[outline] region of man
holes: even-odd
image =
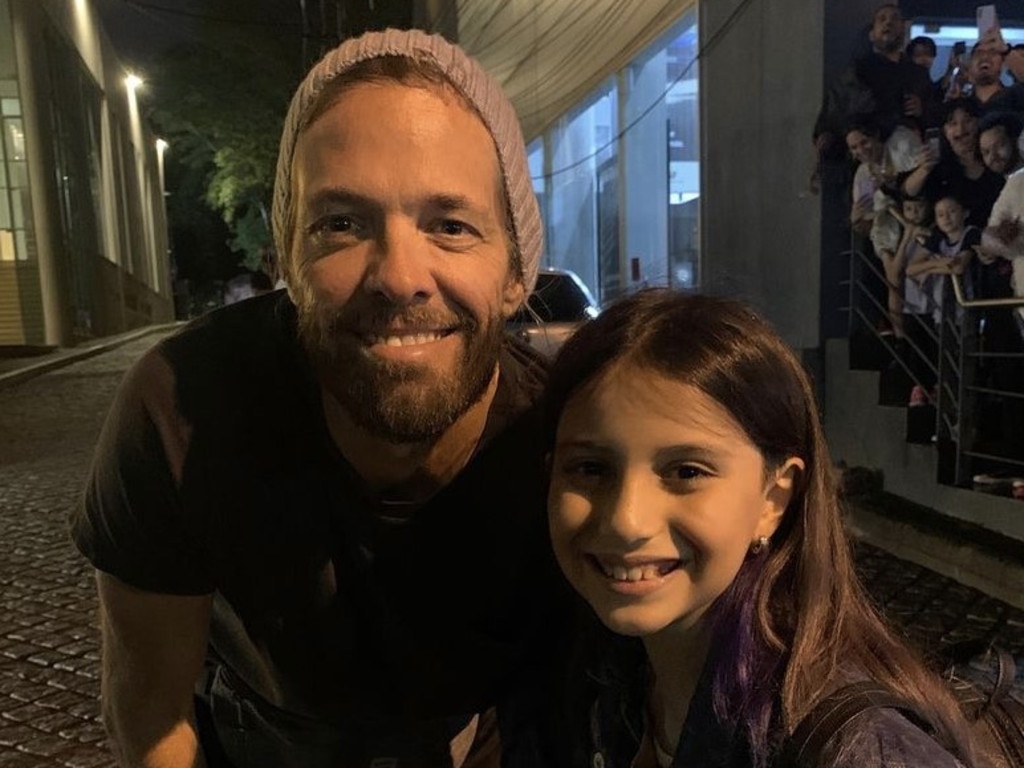
[[[906,46],[906,53],[908,58],[916,64],[930,71],[937,56],[937,46],[933,39],[927,36],[919,36],[912,39]]]
[[[990,112],[982,117],[978,122],[979,146],[983,162],[988,169],[1007,178],[1024,165],[1018,145],[1023,125],[1018,114],[1007,112]]]
[[[971,96],[977,103],[982,114],[995,111],[1024,112],[1024,85],[1017,83],[1007,88],[1000,80],[1004,58],[1004,45],[997,31],[974,45],[968,65],[968,79],[972,87]]]
[[[497,85],[456,46],[419,32],[390,30],[347,41],[314,67],[293,98],[282,137],[274,199],[274,234],[288,289],[234,305],[194,323],[147,354],[126,378],[102,435],[85,499],[73,522],[75,541],[97,568],[103,642],[103,701],[106,724],[123,764],[133,766],[494,766],[530,749],[521,695],[557,640],[560,589],[547,544],[542,457],[536,455],[537,401],[544,373],[536,358],[504,337],[504,325],[534,284],[541,247],[541,226],[515,112]]]
[[[1004,60],[1006,67],[1017,84],[1024,83],[1024,43],[1019,43],[1009,47]]]
[[[892,2],[876,8],[869,33],[872,52],[855,60],[852,65],[829,91],[815,125],[814,138],[819,154],[828,152],[842,133],[842,127],[848,119],[870,115],[886,137],[899,123],[908,121],[923,125],[934,125],[936,114],[935,92],[928,72],[904,55],[905,24],[898,6]]]

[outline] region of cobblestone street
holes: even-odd
[[[4,388],[0,381],[0,683],[0,766],[7,768],[62,766],[85,768],[114,765],[99,719],[99,653],[95,593],[90,566],[75,551],[67,536],[67,518],[83,485],[93,444],[118,381],[131,362],[161,337],[154,333],[91,358]],[[966,639],[993,636],[1019,659],[1024,658],[1024,612],[914,565],[896,559],[863,544],[858,547],[858,562],[870,589],[891,616],[900,621],[912,638],[929,648]]]

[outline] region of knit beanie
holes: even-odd
[[[272,216],[275,243],[279,260],[291,259],[290,245],[296,233],[288,231],[296,221],[292,191],[292,172],[293,158],[299,134],[306,126],[310,112],[324,88],[332,79],[358,63],[383,56],[400,56],[431,64],[442,72],[453,88],[473,106],[493,139],[497,151],[504,188],[511,213],[514,242],[520,256],[524,286],[528,295],[535,283],[543,244],[542,223],[529,172],[523,137],[515,110],[498,83],[487,74],[478,62],[442,37],[417,30],[388,29],[381,32],[371,32],[346,41],[323,57],[310,71],[293,96],[284,125],[277,165]],[[289,277],[293,272],[289,265],[285,273]]]

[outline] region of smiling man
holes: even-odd
[[[465,53],[436,36],[389,30],[348,41],[315,66],[294,97],[283,131],[274,200],[275,239],[288,290],[239,303],[193,323],[149,352],[127,376],[104,431],[82,507],[72,520],[76,543],[97,568],[103,638],[103,699],[106,724],[123,764],[135,766],[492,766],[537,760],[535,734],[522,727],[531,687],[555,648],[562,595],[545,535],[543,466],[535,430],[544,370],[539,360],[504,334],[504,322],[522,303],[536,279],[542,229],[515,112],[496,84]]]

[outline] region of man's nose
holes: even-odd
[[[394,304],[409,304],[425,301],[432,295],[435,289],[430,262],[429,245],[413,222],[401,220],[386,222],[377,237],[364,285],[366,290],[383,296]]]

